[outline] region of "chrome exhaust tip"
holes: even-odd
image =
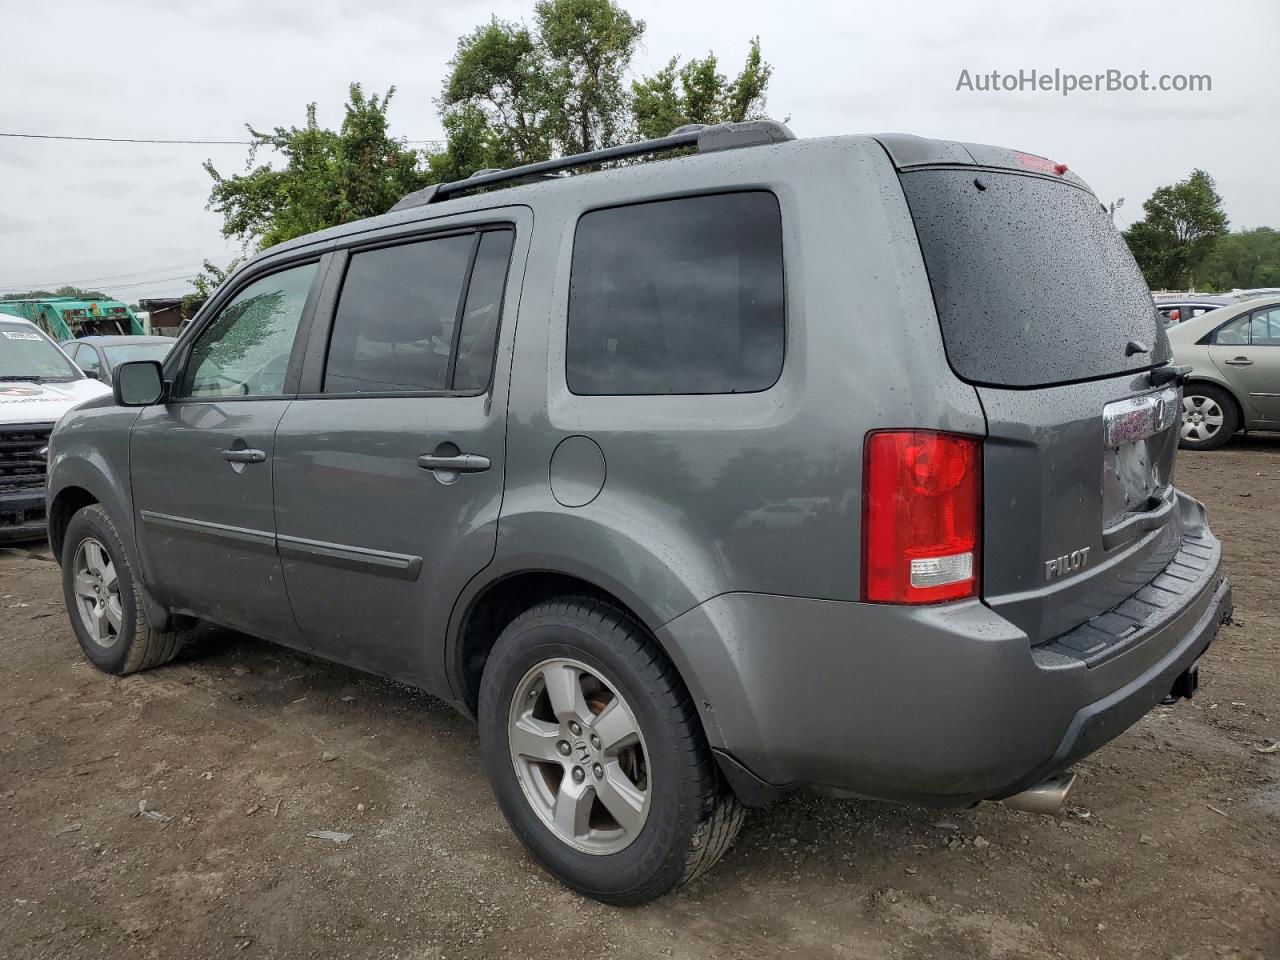
[[[1026,812],[1052,815],[1060,811],[1076,779],[1076,774],[1069,772],[1065,772],[1055,775],[1028,789],[1000,801],[1004,806]]]

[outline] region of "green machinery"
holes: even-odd
[[[41,299],[0,301],[0,313],[21,317],[34,323],[56,341],[60,342],[83,336],[94,335],[142,334],[146,332],[141,322],[124,303],[111,300],[86,300],[73,297],[50,297]]]

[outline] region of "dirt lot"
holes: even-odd
[[[682,893],[640,910],[618,911],[585,901],[549,880],[524,854],[490,799],[471,726],[439,701],[234,634],[214,632],[173,666],[120,680],[101,675],[82,659],[63,614],[58,568],[40,550],[0,552],[0,955],[6,958],[398,957],[601,956],[614,949],[632,957],[1083,958],[1280,958],[1280,752],[1259,752],[1280,738],[1280,439],[1252,439],[1216,453],[1181,455],[1179,483],[1207,502],[1234,582],[1237,618],[1210,653],[1195,703],[1160,709],[1083,764],[1070,812],[1052,819],[991,806],[941,813],[875,803],[797,795],[755,814],[719,868]],[[350,832],[345,845],[305,836],[313,829]]]

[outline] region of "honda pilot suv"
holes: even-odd
[[[164,361],[121,365],[110,396],[70,413],[52,435],[48,509],[72,627],[88,659],[113,674],[168,662],[195,620],[210,621],[422,688],[477,719],[484,762],[501,810],[537,860],[576,891],[617,905],[645,902],[700,874],[730,846],[747,806],[798,786],[947,807],[994,799],[1039,810],[1060,804],[1073,762],[1124,731],[1155,705],[1194,692],[1198,661],[1232,607],[1203,506],[1173,486],[1181,378],[1143,278],[1096,196],[1061,164],[1006,149],[897,135],[798,140],[777,122],[682,128],[668,137],[436,185],[407,197],[388,214],[282,243],[256,256],[218,290]]]

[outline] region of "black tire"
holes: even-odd
[[[1226,444],[1239,428],[1239,417],[1235,401],[1225,390],[1211,384],[1200,382],[1193,382],[1184,387],[1184,402],[1189,401],[1195,402],[1196,398],[1215,405],[1222,411],[1222,423],[1217,431],[1204,439],[1193,439],[1180,435],[1179,446],[1186,449],[1203,451],[1217,449]],[[1188,416],[1184,408],[1183,417]]]
[[[86,657],[98,668],[110,674],[125,675],[168,663],[177,655],[187,634],[183,631],[158,631],[151,626],[139,597],[135,574],[119,534],[110,517],[100,505],[94,504],[81,509],[71,518],[64,537],[61,566],[65,601],[72,628]],[[110,642],[100,642],[91,635],[82,617],[76,593],[74,564],[81,545],[91,539],[101,545],[112,565],[117,579],[121,625]]]
[[[511,827],[537,861],[563,883],[584,895],[612,905],[629,906],[649,902],[696,878],[712,866],[730,846],[743,822],[744,810],[719,774],[693,705],[676,671],[641,624],[609,604],[587,597],[565,597],[544,602],[519,615],[499,636],[482,675],[479,708],[479,730],[486,766],[497,800]],[[571,658],[589,666],[618,691],[634,714],[644,740],[652,792],[648,816],[629,846],[615,853],[595,854],[574,849],[551,831],[531,806],[517,777],[509,749],[508,724],[512,701],[522,680],[536,665],[555,658]]]

